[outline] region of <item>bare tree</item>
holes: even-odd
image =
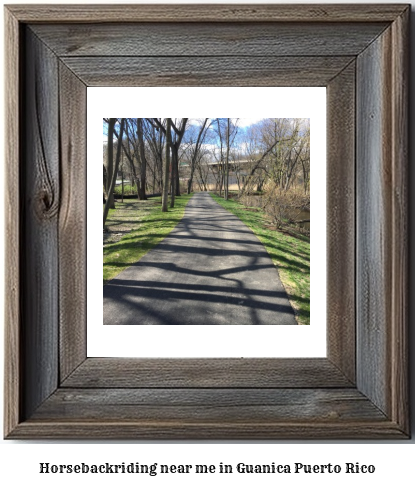
[[[170,206],[173,208],[174,206],[175,196],[180,196],[179,173],[179,150],[185,131],[188,118],[182,118],[178,128],[171,118],[172,127],[174,131],[174,138],[172,138],[171,146],[172,152],[172,181],[171,202]]]
[[[135,184],[138,189],[139,183],[139,179],[136,173],[136,168],[134,162],[138,157],[137,155],[136,142],[135,137],[132,135],[134,131],[133,130],[131,124],[132,119],[125,119],[124,132],[125,136],[122,140],[122,147],[124,154],[127,158],[129,164],[130,172],[130,177],[131,185]],[[114,129],[114,133],[118,140],[119,135],[116,129]]]
[[[111,183],[113,176],[113,136],[115,125],[118,119],[114,118],[110,118],[108,121],[107,157],[106,161],[107,165],[106,170],[106,188],[107,202],[109,202],[109,208],[115,208],[115,206],[113,194],[110,190]]]
[[[108,192],[108,195],[113,195],[114,190],[117,176],[118,168],[121,156],[122,140],[124,129],[125,119],[122,117],[120,125],[120,131],[118,139],[117,150],[115,164],[111,165],[113,168],[112,178]],[[105,228],[105,224],[108,214],[112,199],[108,198],[104,208],[103,219],[103,225]],[[110,154],[108,154],[108,159],[110,156]],[[112,131],[111,133],[111,139],[112,137]],[[114,155],[111,153],[111,157]]]
[[[148,119],[151,124],[163,132],[166,136],[170,138],[170,141],[165,143],[171,148],[171,156],[172,176],[171,180],[172,184],[171,193],[171,201],[170,206],[174,208],[174,199],[176,194],[180,195],[178,166],[179,160],[178,154],[185,130],[188,118],[182,118],[178,128],[177,123],[173,122],[173,119],[167,119],[169,126],[174,130],[174,135],[172,138],[171,129],[169,135],[167,129],[163,124],[161,119],[155,118]],[[169,192],[163,186],[163,196],[165,191]],[[166,180],[166,176],[164,176],[164,183]],[[170,159],[170,152],[169,157]]]
[[[166,135],[166,143],[165,164],[163,184],[162,209],[163,213],[168,211],[168,197],[169,179],[170,161],[171,139],[171,119],[167,117],[166,122],[166,127],[165,131]]]
[[[208,189],[207,187],[209,175],[209,166],[206,164],[202,164],[203,162],[203,154],[200,160],[199,160],[197,165],[196,166],[197,171],[196,176],[197,181],[199,186],[200,191],[207,191]]]
[[[249,188],[249,184],[252,182],[252,178],[257,170],[261,167],[261,164],[271,152],[280,142],[279,140],[275,140],[270,147],[268,147],[262,155],[256,156],[258,157],[254,160],[249,173],[245,179],[241,192],[243,193]]]
[[[309,119],[305,119],[304,122],[303,134],[302,136],[301,143],[298,149],[299,153],[299,159],[301,164],[302,172],[304,193],[308,194],[310,190],[310,123]]]
[[[138,117],[137,122],[137,130],[138,144],[140,160],[140,186],[138,189],[139,200],[147,200],[146,193],[146,173],[147,163],[145,151],[145,147],[143,127],[143,119]]]
[[[237,123],[238,119],[233,120],[229,118],[222,119],[218,118],[216,120],[217,127],[216,131],[219,139],[219,156],[217,157],[218,165],[218,176],[217,180],[219,188],[219,194],[222,195],[222,186],[224,189],[224,197],[227,201],[229,194],[229,179],[230,163],[229,158],[230,152],[235,140],[238,130]]]
[[[229,118],[227,118],[226,131],[226,148],[225,171],[225,186],[224,190],[225,194],[225,200],[228,200],[229,192],[229,171],[230,167],[229,162],[229,157],[231,146],[233,146],[238,130],[237,124],[238,118],[233,121]]]
[[[187,188],[188,195],[191,193],[196,166],[200,161],[203,154],[201,150],[207,131],[210,125],[206,125],[209,119],[205,118],[197,134],[196,140],[194,140],[193,134],[191,134],[188,141],[187,151],[190,157],[190,173]]]
[[[152,176],[152,183],[153,193],[156,193],[156,188],[160,192],[162,191],[163,171],[163,156],[165,133],[151,123],[151,119],[146,119],[146,123],[144,125],[144,134],[149,151],[149,156],[147,159],[147,168],[150,172]]]

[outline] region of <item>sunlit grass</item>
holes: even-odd
[[[125,184],[124,187],[124,193],[125,197],[127,195],[133,194],[133,193],[137,195],[137,189],[136,185]],[[114,194],[115,194],[120,197],[122,194],[122,185],[116,185],[114,188]]]
[[[106,224],[116,226],[119,222],[123,223],[121,215],[122,210],[128,207],[128,217],[133,223],[129,222],[134,228],[120,239],[116,242],[105,244],[103,251],[103,276],[104,284],[115,277],[124,269],[136,262],[168,235],[180,221],[184,214],[185,207],[192,195],[186,194],[175,198],[175,206],[173,209],[169,208],[167,212],[161,212],[161,197],[156,197],[146,201],[140,206],[141,202],[129,203],[116,203],[116,209],[111,211]],[[149,205],[150,202],[154,202],[158,205]]]
[[[310,243],[308,238],[303,236],[295,237],[279,231],[267,228],[267,222],[265,214],[256,208],[247,208],[233,200],[226,200],[211,193],[215,201],[242,220],[255,234],[263,244],[274,263],[278,268],[280,277],[294,310],[299,324],[310,324]]]

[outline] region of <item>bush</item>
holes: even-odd
[[[310,196],[305,194],[303,188],[292,188],[285,190],[276,186],[272,188],[268,188],[262,195],[245,194],[240,197],[240,202],[246,207],[260,207],[268,216],[277,229],[291,227],[295,227],[304,234],[309,234],[309,226],[304,226],[304,217],[309,215],[310,207]]]
[[[136,185],[129,185],[125,184],[124,187],[124,195],[133,194],[137,194],[137,189]],[[117,197],[121,197],[122,193],[122,187],[121,185],[117,185],[114,189],[114,195]]]
[[[301,214],[310,210],[310,196],[305,194],[303,190],[298,188],[291,188],[287,190],[284,190],[280,188],[274,188],[265,194],[262,199],[262,208],[271,218],[277,228],[281,228],[285,225],[296,225],[301,219]]]

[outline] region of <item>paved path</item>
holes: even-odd
[[[104,324],[153,324],[192,325],[237,324],[246,325],[297,324],[277,271],[265,249],[254,234],[235,216],[221,207],[206,193],[197,193],[190,200],[186,208],[184,218],[166,238],[138,262],[125,270],[104,286]]]

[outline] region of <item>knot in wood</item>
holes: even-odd
[[[42,219],[51,218],[57,214],[58,206],[55,199],[53,192],[46,189],[47,188],[42,188],[38,193],[35,206],[37,215]]]

